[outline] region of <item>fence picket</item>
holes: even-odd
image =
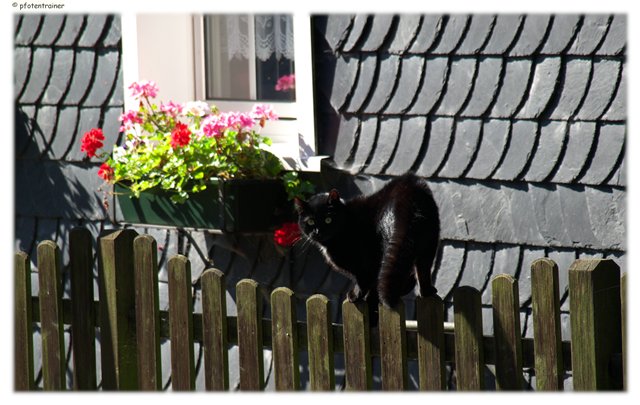
[[[569,269],[569,285],[571,324],[572,331],[580,331],[580,333],[572,333],[572,360],[574,384],[574,389],[578,391],[593,390],[609,390],[619,388],[612,379],[609,371],[611,358],[615,353],[620,353],[622,345],[620,315],[620,274],[619,267],[611,260],[576,260]]]
[[[33,338],[32,323],[31,276],[31,268],[29,256],[23,252],[15,253],[14,264],[14,339],[14,387],[16,391],[26,391],[35,389],[34,376]]]
[[[39,282],[40,314],[42,345],[42,360],[43,386],[44,390],[64,390],[66,386],[65,373],[66,366],[65,361],[64,341],[62,311],[62,291],[61,274],[60,251],[56,244],[52,241],[43,241],[37,246]]]
[[[150,391],[162,389],[160,346],[160,331],[159,298],[157,259],[157,244],[154,238],[149,235],[139,235],[134,240],[135,286],[135,295],[137,342],[139,390]]]
[[[520,323],[518,282],[510,275],[503,274],[495,277],[492,282],[492,295],[495,352],[496,382],[498,390],[521,390],[523,386],[521,334]]]
[[[398,391],[405,390],[407,385],[407,347],[406,340],[404,303],[401,300],[394,308],[390,308],[383,304],[379,304],[379,326],[381,365],[382,389],[389,391]]]
[[[72,318],[71,327],[74,371],[73,376],[73,386],[75,390],[96,390],[95,337],[95,329],[93,309],[93,267],[92,240],[91,233],[85,228],[75,228],[70,232],[69,239]]]
[[[481,297],[477,289],[469,286],[463,286],[456,289],[454,293],[455,355],[456,366],[457,384],[459,390],[482,390],[484,386],[483,370],[484,372],[484,353],[482,335]]]
[[[344,347],[345,367],[346,389],[351,391],[356,390],[370,390],[372,387],[372,373],[370,349],[369,322],[369,315],[367,303],[363,301],[352,303],[345,299],[342,306],[343,318],[343,331]]]
[[[170,323],[171,351],[172,389],[178,391],[195,390],[195,385],[194,344],[193,339],[193,307],[191,285],[191,272],[189,260],[185,256],[175,255],[168,261],[169,319]]]
[[[536,388],[540,391],[555,391],[563,389],[563,359],[560,320],[560,306],[558,268],[554,261],[544,258],[533,262],[531,266],[532,307],[534,334],[534,348],[536,379]]]
[[[240,377],[240,389],[244,391],[255,391],[264,389],[264,373],[262,339],[262,301],[259,292],[259,285],[255,280],[245,279],[238,282],[236,288],[237,300],[238,324],[237,328],[238,332],[239,359]]]
[[[216,269],[209,269],[202,273],[202,294],[203,316],[203,341],[205,376],[205,389],[213,391],[229,390],[228,352],[227,347],[227,324],[225,278],[224,273]]]
[[[620,293],[621,303],[621,322],[622,344],[622,366],[623,372],[622,376],[623,380],[623,389],[626,390],[628,389],[627,384],[627,320],[627,273],[623,273],[621,277]]]
[[[103,390],[138,390],[136,337],[135,312],[135,297],[133,240],[137,236],[136,232],[130,229],[123,229],[101,237],[99,245],[100,253],[99,274],[101,346],[102,386]]]
[[[298,342],[294,296],[293,291],[285,287],[275,288],[271,295],[272,331],[272,343],[274,364],[275,380],[275,388],[279,391],[291,391],[298,390],[300,385],[298,350]]]
[[[417,342],[418,346],[419,382],[419,386],[420,390],[444,390],[446,387],[445,360],[444,319],[444,305],[442,299],[436,295],[429,297],[416,297],[416,313],[418,328]]]
[[[334,353],[332,329],[331,325],[329,305],[329,300],[323,295],[316,294],[310,297],[306,302],[307,316],[307,329],[309,361],[309,369],[310,389],[313,391],[335,391]]]

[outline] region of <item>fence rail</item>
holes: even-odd
[[[572,342],[561,341],[558,269],[553,260],[539,259],[531,265],[534,338],[521,338],[517,281],[509,275],[498,275],[492,280],[493,336],[483,336],[480,294],[474,287],[458,287],[454,293],[454,328],[444,328],[444,304],[438,297],[416,298],[416,322],[406,322],[402,302],[395,308],[380,306],[378,327],[370,328],[366,303],[342,302],[343,325],[330,323],[330,300],[319,294],[306,300],[307,323],[297,321],[293,291],[283,287],[274,290],[270,297],[272,319],[262,319],[260,286],[254,280],[241,280],[236,287],[237,317],[226,316],[225,275],[216,269],[207,269],[201,277],[203,312],[193,313],[190,262],[180,254],[169,259],[169,311],[159,311],[158,298],[156,243],[149,235],[139,235],[131,230],[120,230],[100,238],[98,245],[99,302],[93,300],[92,236],[84,229],[72,229],[70,236],[71,299],[62,299],[60,250],[49,240],[37,245],[39,297],[31,297],[30,257],[19,251],[15,256],[15,390],[34,390],[33,324],[41,324],[43,390],[64,390],[65,380],[64,324],[71,324],[74,390],[96,390],[95,327],[100,328],[102,385],[103,390],[161,390],[160,339],[170,338],[172,390],[195,390],[194,342],[203,343],[205,390],[229,390],[228,347],[239,346],[240,390],[264,390],[263,348],[272,348],[276,391],[300,390],[299,353],[303,350],[309,353],[310,390],[335,390],[334,353],[344,353],[347,390],[370,390],[372,386],[372,357],[380,357],[383,390],[403,390],[407,388],[407,360],[417,358],[420,390],[446,390],[445,363],[455,364],[458,390],[483,390],[485,364],[494,365],[498,390],[523,390],[522,368],[535,368],[537,390],[562,390],[564,372],[572,370],[575,390],[622,390],[625,379],[623,333],[626,329],[626,277],[612,260],[578,260],[568,269]]]

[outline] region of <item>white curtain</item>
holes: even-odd
[[[221,35],[222,45],[230,61],[234,58],[250,59],[250,49],[249,25],[253,22],[255,34],[255,55],[260,61],[265,61],[275,54],[277,60],[285,58],[293,61],[294,55],[293,32],[293,22],[290,15],[225,15],[226,25],[226,35]]]

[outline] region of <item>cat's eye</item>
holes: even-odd
[[[326,217],[325,219],[325,223],[327,224],[331,224],[332,220],[332,218],[330,217]]]
[[[316,225],[315,224],[315,222],[313,218],[308,218],[306,221],[306,223],[310,226]]]

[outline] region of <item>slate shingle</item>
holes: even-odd
[[[407,172],[413,165],[417,158],[422,146],[425,141],[427,126],[427,121],[426,117],[418,116],[420,117],[413,117],[403,118],[398,145],[391,164],[385,171],[386,174],[398,176]]]
[[[346,39],[353,21],[354,17],[353,15],[332,15],[331,17],[319,16],[314,18],[323,20],[323,26],[322,35],[326,40],[332,51],[336,51]],[[318,27],[319,26],[316,22],[314,26]]]
[[[123,107],[124,103],[124,89],[122,68],[122,63],[120,63],[118,71],[116,77],[116,83],[114,88],[111,94],[110,100],[108,101],[108,105],[111,106]]]
[[[109,25],[107,34],[105,36],[102,40],[102,47],[117,47],[121,40],[122,35],[121,34],[121,28],[120,17],[116,16],[112,16],[112,18]]]
[[[337,137],[337,141],[334,156],[333,158],[338,166],[342,167],[352,154],[357,140],[359,127],[359,120],[355,117],[347,117],[341,116]]]
[[[441,117],[434,119],[431,123],[431,129],[428,135],[428,144],[426,152],[416,172],[418,176],[427,177],[431,177],[440,166],[445,157],[445,155],[453,136],[453,126],[454,122],[453,118]]]
[[[529,14],[524,17],[524,23],[518,39],[509,52],[509,56],[528,56],[534,53],[537,49],[541,47],[541,43],[547,31],[550,21],[550,15],[534,14]]]
[[[470,164],[475,156],[477,148],[479,147],[479,142],[482,125],[482,121],[474,119],[466,119],[456,122],[455,130],[455,134],[452,147],[445,164],[441,170],[437,173],[439,177],[452,178],[461,177],[465,170]]]
[[[394,19],[395,17],[389,14],[377,14],[372,17],[371,28],[365,41],[362,45],[360,49],[363,52],[376,52],[382,47],[388,35]]]
[[[482,136],[477,155],[470,170],[466,173],[465,177],[469,178],[482,179],[488,178],[494,171],[499,163],[502,156],[506,151],[505,149],[509,138],[510,124],[508,120],[491,120],[483,124]]]
[[[593,53],[601,42],[608,29],[610,16],[604,15],[589,14],[584,17],[583,23],[573,43],[566,53],[570,55],[589,55]]]
[[[501,189],[505,194],[509,202],[509,212],[511,216],[512,232],[513,238],[509,240],[501,240],[504,242],[510,242],[538,246],[544,246],[544,239],[540,233],[535,216],[535,210],[530,195],[530,191],[531,185],[516,185],[508,187],[502,187]]]
[[[622,62],[614,60],[602,60],[593,62],[593,73],[586,98],[576,116],[576,119],[591,120],[596,120],[602,115],[611,102],[621,70]]]
[[[14,66],[19,68],[14,68],[14,96],[18,99],[25,88],[29,71],[29,67],[31,64],[31,57],[32,55],[30,47],[16,47],[14,50]]]
[[[443,28],[444,32],[440,37],[437,46],[429,53],[436,54],[450,54],[458,45],[463,40],[465,31],[469,23],[470,19],[470,15],[449,15]]]
[[[44,91],[51,71],[53,59],[53,53],[51,48],[38,47],[32,52],[31,66],[31,70],[26,87],[20,99],[20,103],[25,104],[32,104],[37,102]]]
[[[535,65],[535,69],[532,81],[528,91],[528,98],[518,113],[517,118],[537,118],[544,110],[553,94],[558,82],[558,78],[561,66],[561,62],[560,58],[547,57],[543,59]]]
[[[70,146],[70,139],[74,139],[73,136],[75,133],[78,116],[78,108],[76,107],[69,106],[60,108],[59,115],[57,121],[57,126],[55,131],[56,135],[51,146],[52,159],[63,159],[66,152]]]
[[[36,119],[38,130],[38,136],[36,137],[37,147],[41,155],[43,156],[49,148],[53,140],[55,134],[56,122],[58,118],[58,108],[54,106],[40,106],[37,111]]]
[[[481,294],[484,290],[483,288],[490,275],[492,261],[493,251],[490,247],[484,244],[480,244],[471,242],[466,245],[466,257],[464,269],[462,271],[462,276],[457,286],[470,286],[476,288]]]
[[[567,48],[578,27],[578,24],[581,18],[579,15],[567,14],[558,14],[552,16],[553,20],[551,29],[542,49],[540,51],[541,54],[550,55],[557,55]]]
[[[416,96],[418,88],[420,84],[423,70],[425,62],[424,58],[417,56],[410,56],[401,58],[401,66],[397,85],[390,101],[384,112],[390,114],[397,114],[404,113],[409,107]]]
[[[537,123],[529,121],[515,121],[512,126],[510,139],[507,151],[500,165],[492,177],[501,180],[514,180],[523,169],[533,152],[533,148],[537,135]]]
[[[443,297],[448,296],[455,285],[457,279],[463,266],[465,254],[465,244],[462,242],[452,241],[443,245],[442,250],[442,259],[435,279],[434,286],[438,291],[438,296]]]
[[[479,62],[474,58],[463,58],[461,59],[452,61],[444,95],[438,108],[436,114],[451,116],[456,115],[463,106],[471,91],[476,69]]]
[[[416,53],[421,54],[427,52],[432,46],[437,37],[441,35],[441,31],[443,26],[443,16],[439,15],[431,15],[430,14],[422,16],[422,23],[414,41],[409,50],[410,53]]]
[[[462,116],[471,117],[478,117],[484,114],[495,97],[499,87],[499,82],[503,67],[503,60],[500,58],[491,58],[480,59],[479,63],[477,76],[474,83],[473,90],[467,105],[461,113]]]
[[[17,46],[24,45],[31,45],[40,29],[41,24],[44,17],[42,15],[30,14],[26,14],[22,16],[22,20],[19,31],[16,35],[13,43]]]
[[[621,152],[620,160],[618,166],[610,176],[608,182],[607,180],[607,185],[616,186],[626,186],[627,183],[626,178],[626,161],[625,148]]]
[[[361,14],[357,14],[354,19],[348,36],[342,48],[342,52],[351,52],[355,50],[354,48],[360,39],[367,24],[369,19],[373,18],[372,16]]]
[[[93,81],[90,86],[90,90],[83,104],[88,107],[101,106],[107,102],[116,80],[116,76],[118,71],[119,59],[119,52],[115,51],[110,51],[98,54],[96,65],[96,69]]]
[[[388,49],[388,53],[398,53],[400,54],[405,53],[417,35],[423,19],[422,15],[416,14],[403,14],[398,17],[398,23],[395,31],[391,31],[390,35],[392,35]]]
[[[95,52],[91,50],[79,50],[75,56],[73,77],[71,79],[71,86],[64,100],[64,104],[69,105],[78,105],[88,91],[92,76],[96,57]]]
[[[561,211],[561,203],[559,195],[556,191],[556,186],[552,184],[543,184],[530,188],[530,194],[533,204],[537,224],[546,245],[565,246],[572,244],[566,233],[566,229]]]
[[[364,166],[374,147],[378,129],[378,121],[377,117],[365,117],[360,124],[360,131],[352,166],[351,173],[358,173]]]
[[[613,16],[613,20],[611,21],[610,26],[605,39],[596,52],[596,55],[617,55],[621,53],[626,46],[627,30],[627,16],[624,14],[618,14]]]
[[[562,300],[563,296],[567,296],[566,300],[562,301],[561,310],[569,310],[569,303],[567,291],[568,291],[568,271],[570,267],[576,259],[576,253],[574,250],[564,249],[553,249],[548,252],[547,257],[555,262],[558,266],[558,279],[560,299]]]
[[[567,123],[563,121],[549,121],[541,125],[538,139],[538,143],[529,167],[526,173],[524,173],[524,180],[531,182],[542,182],[551,174],[562,151],[567,134]]]
[[[525,59],[519,60],[511,60],[507,62],[504,71],[504,75],[498,95],[489,115],[491,117],[502,118],[511,117],[525,95],[529,81],[529,78],[532,73],[532,64],[531,60]]]
[[[523,22],[524,17],[519,15],[507,14],[498,14],[490,39],[482,51],[483,54],[500,55],[504,54],[511,44],[517,39],[516,36]]]
[[[519,269],[518,267],[521,251],[521,247],[514,245],[497,244],[494,249],[492,269],[491,268],[492,277],[502,274],[510,275],[515,277],[516,274]],[[489,282],[483,293],[482,298],[483,303],[490,303],[492,298],[492,282]]]
[[[572,117],[580,105],[586,94],[587,87],[589,83],[592,69],[592,64],[590,60],[582,59],[573,59],[567,61],[564,65],[565,71],[561,82],[562,86],[560,96],[555,102],[555,106],[549,117],[552,119],[568,119]]]
[[[378,77],[377,81],[373,87],[373,93],[368,100],[364,109],[364,113],[379,113],[389,101],[398,78],[398,73],[400,65],[400,58],[396,55],[389,55],[379,58]]]
[[[380,120],[380,126],[376,143],[371,160],[368,166],[365,170],[365,173],[374,174],[381,174],[388,163],[389,163],[398,142],[401,125],[401,119],[393,117],[395,118],[384,118]]]
[[[336,58],[335,73],[331,84],[330,101],[333,108],[337,111],[341,109],[351,93],[357,78],[360,61],[358,57],[348,56],[337,56]]]
[[[73,50],[67,49],[60,49],[55,51],[51,78],[42,99],[42,103],[47,104],[58,104],[69,87],[73,68],[74,60],[74,54]]]
[[[109,16],[105,15],[92,14],[87,16],[86,24],[82,33],[78,41],[77,46],[82,47],[95,47],[102,35],[106,25],[109,19]]]
[[[580,173],[587,161],[591,147],[594,140],[596,130],[596,126],[595,122],[585,122],[580,121],[571,123],[567,140],[566,150],[559,166],[551,181],[555,183],[572,183]]]
[[[37,38],[33,41],[33,45],[40,46],[50,46],[55,40],[60,32],[64,22],[65,17],[61,14],[46,14],[42,23],[42,28],[39,33]]]
[[[586,204],[588,208],[590,223],[594,234],[599,242],[599,246],[604,246],[610,249],[625,250],[626,229],[625,224],[626,221],[625,213],[616,208],[620,205],[620,203],[624,204],[626,197],[624,190],[606,188],[585,187]]]
[[[425,70],[422,84],[415,102],[408,112],[411,114],[417,114],[424,115],[429,114],[433,107],[438,101],[442,97],[442,93],[448,72],[448,58],[444,57],[438,57],[434,58],[427,58],[425,62]]]
[[[470,25],[463,41],[456,51],[456,55],[472,55],[478,53],[483,46],[487,41],[495,23],[496,17],[495,15],[483,14],[475,14],[470,17],[471,19]]]
[[[346,108],[346,112],[355,112],[359,110],[369,94],[373,91],[373,80],[376,74],[378,67],[377,57],[373,55],[364,56],[360,63],[360,68],[357,81],[354,85],[353,93]]]
[[[56,42],[56,46],[70,46],[74,44],[83,28],[85,21],[86,16],[78,15],[67,15],[65,18],[65,23],[62,32]]]
[[[613,171],[621,153],[623,152],[626,134],[626,130],[625,125],[619,124],[601,124],[599,128],[599,134],[597,138],[597,144],[588,168],[582,177],[577,180],[581,183],[588,184],[600,184],[606,180]]]
[[[103,150],[111,151],[113,147],[120,139],[120,123],[119,118],[123,111],[122,107],[112,107],[108,108],[104,108],[101,121],[102,121],[102,129],[105,137]]]
[[[593,233],[587,204],[586,203],[585,186],[576,186],[558,185],[557,190],[561,203],[563,219],[569,239],[573,242],[574,246],[585,247],[601,247],[599,242]]]
[[[601,119],[606,120],[626,120],[627,116],[626,100],[627,100],[626,94],[627,94],[626,74],[626,70],[624,64],[621,68],[621,75],[619,84],[612,102],[605,113]]]

